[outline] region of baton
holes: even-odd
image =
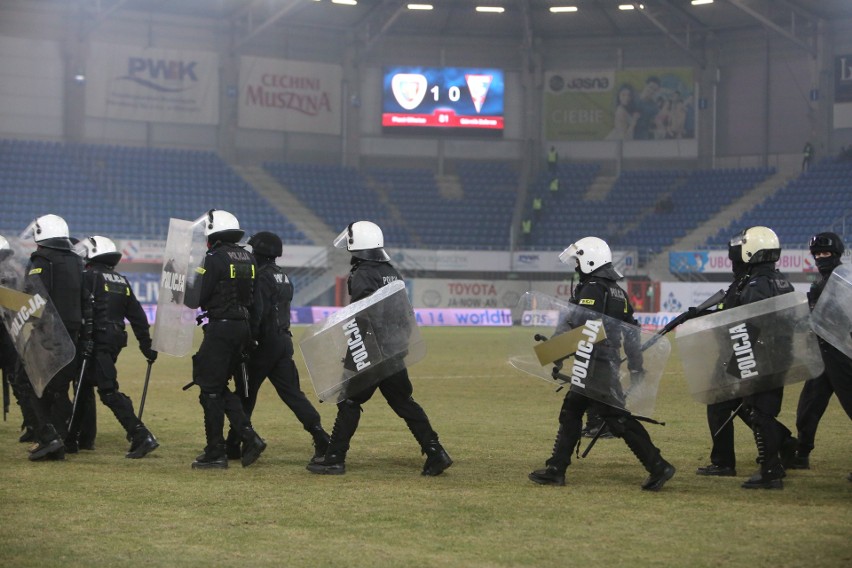
[[[713,436],[714,438],[718,436],[723,429],[728,425],[739,412],[742,407],[743,407],[743,403],[740,404],[731,414]]]
[[[248,377],[247,368],[245,361],[243,360],[240,366],[244,389],[244,394],[245,398],[249,398],[249,381]]]
[[[608,425],[604,422],[598,429],[594,436],[587,446],[580,457],[585,458],[589,453],[601,435],[608,429]]]
[[[4,423],[7,419],[7,416],[9,411],[10,401],[10,384],[5,370],[2,371],[2,376],[3,418]]]
[[[70,428],[75,416],[77,411],[80,392],[82,389],[82,383],[85,373],[88,361],[88,358],[83,358],[79,379],[78,379],[75,390],[72,406],[72,410],[70,418],[68,422],[68,427]]]
[[[146,398],[153,361],[148,360],[146,375],[143,388],[143,392],[141,398],[138,417],[140,421],[143,413]]]

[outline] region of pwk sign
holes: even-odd
[[[127,65],[127,75],[120,78],[132,81],[140,85],[162,92],[179,92],[190,88],[182,85],[187,81],[198,82],[195,70],[198,61],[167,60],[137,57],[129,57]],[[181,84],[172,87],[164,85],[165,82]]]

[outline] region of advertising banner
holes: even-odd
[[[86,91],[86,115],[94,117],[140,121],[197,124],[219,124],[219,87],[218,56],[211,52],[153,48],[97,43],[92,43],[87,60]]]
[[[731,262],[728,258],[728,250],[705,250],[701,251],[689,251],[669,252],[670,273],[731,273]],[[808,249],[782,249],[781,256],[776,265],[779,270],[788,273],[814,273],[818,272],[811,254]],[[848,251],[844,259],[852,258],[852,252]]]
[[[545,138],[555,141],[641,140],[691,139],[695,136],[695,89],[692,68],[654,68],[650,69],[558,71],[545,73],[544,114]]]
[[[329,64],[254,57],[240,57],[238,125],[243,128],[300,132],[334,135],[341,134],[342,111],[342,66]]]

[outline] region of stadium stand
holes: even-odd
[[[772,196],[745,213],[728,226],[721,229],[704,244],[709,248],[720,248],[726,246],[732,235],[749,226],[762,225],[770,227],[777,233],[783,247],[806,248],[809,238],[816,232],[832,228],[836,220],[852,213],[852,163],[830,159],[826,159],[813,166],[806,172],[791,181]],[[845,232],[837,228],[838,233]]]
[[[4,195],[17,196],[6,210],[0,229],[13,232],[22,230],[35,216],[50,212],[63,216],[69,224],[73,235],[102,234],[115,238],[135,238],[164,239],[167,233],[169,218],[195,219],[208,208],[226,209],[237,214],[247,234],[262,230],[276,230],[289,244],[309,244],[305,236],[291,223],[273,209],[267,201],[257,194],[214,152],[101,145],[66,145],[61,143],[2,140],[0,144],[0,186]]]
[[[51,212],[65,216],[74,235],[103,234],[116,238],[165,238],[169,217],[197,218],[200,208],[212,207],[235,211],[248,234],[260,230],[277,230],[288,244],[311,244],[308,238],[258,194],[214,152],[101,145],[68,145],[56,142],[0,140],[0,189],[6,197],[0,231],[14,235],[38,215]],[[267,162],[263,168],[336,231],[357,219],[372,219],[382,225],[388,243],[396,247],[489,249],[508,250],[520,178],[512,165],[500,162],[463,161],[455,164],[457,192],[442,191],[442,180],[430,169],[373,168],[364,171],[337,166]],[[641,261],[664,250],[775,173],[773,167],[687,171],[651,169],[622,172],[605,196],[589,196],[589,190],[600,172],[600,165],[563,163],[558,166],[559,190],[550,191],[551,173],[542,170],[528,190],[524,214],[533,218],[532,228],[520,248],[558,251],[573,239],[592,234],[606,238],[613,246],[637,247]],[[704,247],[719,248],[741,227],[757,224],[772,226],[786,246],[803,246],[814,231],[828,228],[837,219],[852,212],[852,162],[825,159],[708,239]],[[529,205],[538,196],[543,208],[533,215]]]

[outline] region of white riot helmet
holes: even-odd
[[[240,229],[239,223],[236,217],[232,214],[223,210],[210,209],[203,218],[204,224],[204,235],[208,237],[208,241],[220,241],[236,243],[244,235],[244,231]]]
[[[13,255],[13,251],[9,242],[6,238],[0,235],[0,262],[2,262]],[[2,274],[0,274],[0,285],[5,278],[3,278]]]
[[[31,236],[38,245],[58,249],[71,250],[72,245],[69,239],[69,231],[67,223],[62,217],[52,214],[47,214],[37,218],[31,223],[26,228],[21,235],[22,240]]]
[[[733,261],[740,260],[747,264],[755,264],[765,262],[775,262],[780,259],[781,247],[780,242],[776,234],[772,229],[762,226],[754,226],[744,230],[729,241],[729,258]]]
[[[333,243],[334,247],[348,250],[353,256],[365,260],[381,261],[385,262],[391,260],[384,249],[384,240],[381,228],[377,225],[369,221],[358,221],[350,224],[345,230],[340,233]]]
[[[585,237],[572,244],[559,255],[559,260],[565,264],[571,264],[571,260],[575,260],[581,273],[585,274],[589,274],[607,264],[612,263],[612,256],[611,251],[607,243],[601,239],[596,237]]]
[[[122,253],[118,251],[113,241],[107,237],[99,236],[91,236],[81,240],[75,247],[77,251],[84,259],[101,263],[111,266],[115,266],[121,259]]]

